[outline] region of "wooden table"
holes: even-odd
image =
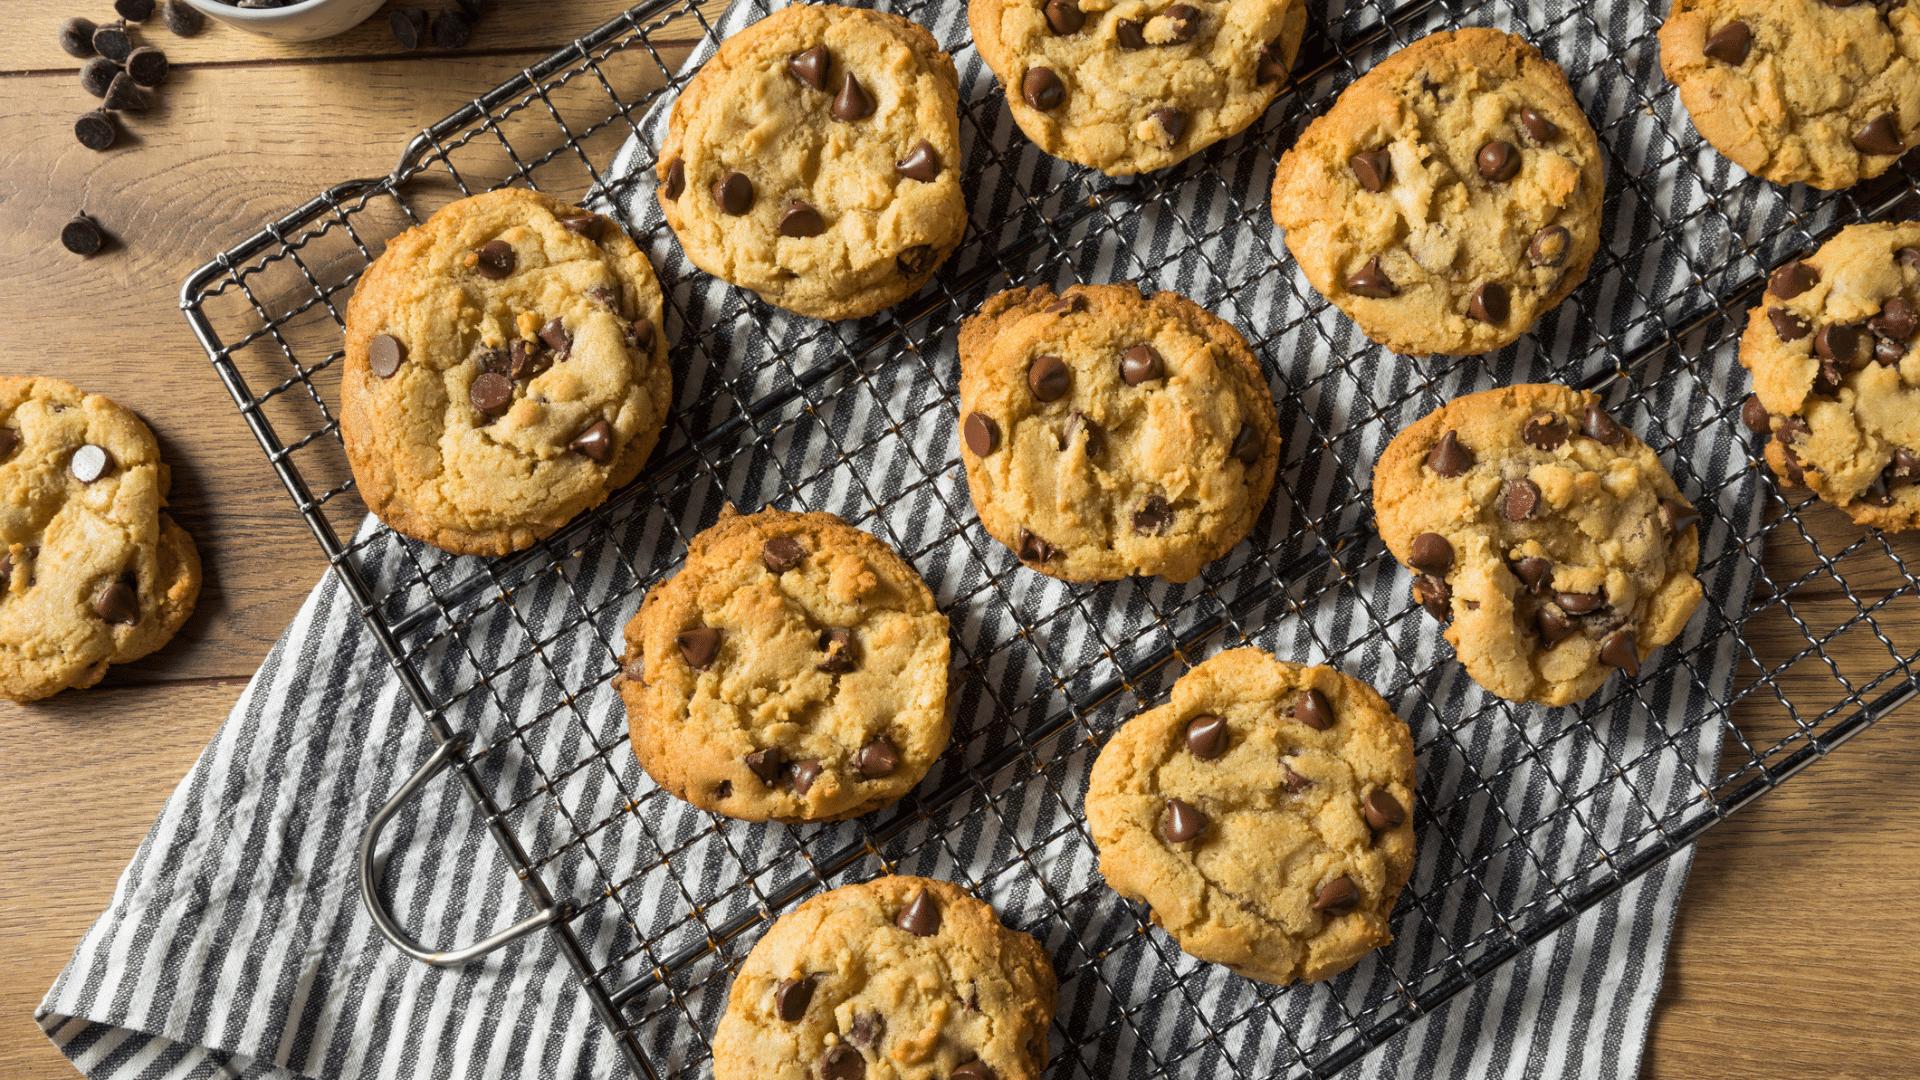
[[[53,38],[60,17],[108,6],[11,2],[9,33],[0,39],[0,328],[0,372],[58,374],[140,411],[156,431],[174,471],[173,512],[198,541],[208,569],[200,609],[177,640],[152,659],[112,671],[103,686],[31,707],[0,704],[0,1077],[71,1076],[29,1017],[169,793],[207,741],[324,565],[182,321],[174,299],[183,276],[211,253],[309,197],[323,180],[384,173],[408,136],[615,12],[612,1],[499,5],[462,52],[399,54],[380,19],[336,40],[284,47],[217,27],[188,42],[152,32],[177,65],[156,112],[135,120],[123,145],[102,156],[77,146],[68,125],[90,102]],[[1920,1054],[1920,932],[1920,744],[1907,729],[1913,712],[1877,728],[1705,839],[1689,885],[1647,1060],[1649,1076],[1795,1075],[1878,1076],[1909,1073]],[[62,222],[83,206],[123,242],[91,261],[69,256],[56,242]],[[1827,626],[1853,609],[1831,581],[1810,584],[1794,600],[1811,624]],[[1797,701],[1831,701],[1834,686],[1805,663],[1786,679]],[[1833,647],[1835,658],[1885,667],[1885,649],[1857,634]],[[1757,627],[1772,655],[1788,655],[1798,633],[1782,618]],[[1817,514],[1818,535],[1835,547],[1854,533],[1832,514]],[[1887,625],[1920,632],[1920,605],[1908,599]],[[1885,567],[1860,567],[1861,590],[1895,581]],[[1904,538],[1897,548],[1910,565],[1920,565],[1920,539]],[[1777,728],[1782,719],[1760,713],[1741,723]],[[1793,552],[1773,557],[1787,571]]]

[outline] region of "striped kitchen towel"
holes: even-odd
[[[1056,1076],[1217,1077],[1286,1073],[1357,1028],[1409,1018],[1404,999],[1439,987],[1649,845],[1713,777],[1733,662],[1728,614],[1745,602],[1760,499],[1729,408],[1743,386],[1723,320],[1673,343],[1664,324],[1698,312],[1819,217],[1820,208],[1748,181],[1700,147],[1656,69],[1653,5],[1637,0],[1315,4],[1322,59],[1252,131],[1161,177],[1111,182],[1045,158],[1020,137],[953,1],[891,4],[931,28],[959,65],[972,222],[966,244],[922,297],[872,321],[831,327],[785,316],[693,271],[661,224],[650,191],[660,106],[602,171],[601,205],[623,215],[667,282],[679,409],[650,473],[557,561],[476,593],[441,587],[479,572],[367,525],[355,563],[392,610],[434,610],[407,658],[449,724],[470,735],[484,782],[545,882],[579,911],[570,924],[606,986],[639,986],[624,1014],[661,1075],[701,1075],[732,969],[759,935],[713,933],[816,870],[832,885],[891,869],[962,880],[1047,946],[1061,977]],[[384,942],[361,906],[352,854],[369,818],[431,750],[424,722],[339,582],[317,586],[159,819],[36,1015],[57,1046],[89,1077],[620,1077],[631,1069],[554,940],[543,933],[458,970],[418,965]],[[1244,641],[1294,660],[1331,662],[1378,685],[1412,726],[1420,752],[1420,862],[1396,915],[1397,941],[1343,976],[1312,987],[1266,988],[1187,958],[1102,886],[1077,808],[1100,736],[1163,693],[1188,660]],[[623,621],[725,502],[836,511],[908,555],[954,619],[956,742],[914,803],[852,823],[798,829],[722,821],[662,796],[631,761],[613,678]],[[1488,359],[1412,361],[1373,348],[1306,286],[1265,216],[1274,151],[1370,63],[1460,14],[1521,33],[1565,66],[1609,150],[1608,241],[1592,279],[1520,344]],[[1130,280],[1186,293],[1235,323],[1256,346],[1282,414],[1281,487],[1250,539],[1189,586],[1140,581],[1075,589],[1020,569],[973,521],[952,429],[958,319],[985,295],[1010,283]],[[1663,340],[1676,345],[1604,386],[1616,415],[1646,436],[1704,512],[1702,574],[1710,598],[1686,635],[1630,684],[1618,680],[1576,711],[1511,706],[1483,694],[1460,673],[1369,529],[1364,486],[1372,461],[1391,434],[1450,396],[1535,378],[1591,382]],[[1343,1076],[1621,1077],[1635,1074],[1689,857],[1684,850],[1393,1035]],[[386,895],[402,922],[425,942],[467,942],[528,913],[510,869],[456,783],[429,785],[389,826]],[[767,9],[739,0],[689,62]]]

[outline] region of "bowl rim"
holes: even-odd
[[[186,0],[190,5],[211,16],[242,22],[272,22],[320,10],[341,0],[299,0],[295,3],[279,7],[254,9],[244,8],[217,0]]]

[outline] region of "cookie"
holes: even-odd
[[[1306,279],[1374,341],[1404,354],[1478,354],[1501,348],[1523,335],[1582,281],[1599,246],[1604,184],[1602,158],[1596,136],[1559,67],[1518,37],[1497,30],[1476,28],[1432,34],[1390,56],[1347,88],[1328,112],[1314,121],[1279,161],[1272,189],[1272,214]]]
[[[1176,680],[1169,702],[1130,719],[1103,746],[1089,780],[1085,812],[1105,879],[1120,894],[1150,906],[1152,918],[1189,954],[1263,982],[1278,984],[1329,978],[1393,939],[1388,917],[1413,868],[1415,755],[1409,729],[1370,686],[1331,668],[1284,663],[1258,648],[1241,648],[1217,654]]]
[[[1412,597],[1446,626],[1444,634],[1472,679],[1502,698],[1561,706],[1587,697],[1619,669],[1633,677],[1652,651],[1679,636],[1700,601],[1698,515],[1646,444],[1611,418],[1596,395],[1553,384],[1529,384],[1484,391],[1455,399],[1398,433],[1379,458],[1373,478],[1374,510],[1380,534],[1396,559],[1415,574]]]
[[[1893,532],[1920,527],[1920,351],[1914,339],[1920,328],[1920,221],[1849,226],[1807,258],[1788,263],[1773,272],[1761,303],[1752,309],[1740,345],[1739,360],[1752,374],[1754,392],[1741,413],[1751,429],[1772,437],[1764,452],[1775,473],[1791,484],[1803,484],[1858,523]]]
[[[1913,142],[1920,127],[1920,0],[1889,0],[1862,4],[1844,0],[1674,0],[1659,34],[1661,64],[1701,136],[1722,154],[1748,172],[1779,184],[1805,183],[1818,188],[1842,189],[1886,172]]]
[[[972,0],[967,15],[977,50],[1005,88],[1009,112],[1027,137],[1048,154],[1118,176],[1165,168],[1250,126],[1267,108],[1285,85],[1307,21],[1303,0]]]
[[[456,201],[395,239],[366,271],[348,306],[340,426],[356,485],[368,508],[396,531],[457,554],[497,555],[530,546],[635,477],[657,441],[671,398],[659,285],[645,256],[615,223],[534,191],[509,188]]]
[[[1075,286],[1058,295],[1045,288],[1015,288],[992,297],[964,324],[960,337],[960,441],[972,500],[985,529],[1033,569],[1070,581],[1112,580],[1139,573],[1185,582],[1245,537],[1272,490],[1280,443],[1276,409],[1256,359],[1235,328],[1177,293],[1144,297],[1131,285]]]
[[[851,818],[894,802],[921,780],[948,742],[951,725],[947,711],[948,623],[917,573],[884,543],[829,514],[767,510],[741,516],[728,509],[714,525],[694,537],[680,571],[650,591],[625,631],[626,653],[621,689],[639,762],[661,787],[694,805],[736,818],[794,822]]]
[[[59,379],[0,376],[0,696],[23,702],[98,683],[110,665],[134,661],[161,648],[191,615],[200,589],[201,565],[193,540],[164,511],[171,476],[151,432],[138,416],[100,395],[87,393]]]
[[[867,1077],[925,1078],[929,1080],[1038,1080],[1044,1070],[1056,994],[1056,979],[1042,947],[1031,936],[1002,927],[991,907],[949,882],[909,876],[888,876],[818,894],[777,920],[750,952],[729,990],[728,1004],[712,1042],[714,1080],[860,1080]]]
[[[693,265],[801,316],[837,320],[869,315],[916,293],[959,243],[966,221],[959,136],[957,75],[951,60],[923,28],[894,14],[827,4],[794,4],[727,38],[688,83],[674,104],[656,168],[660,206]]]

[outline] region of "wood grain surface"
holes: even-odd
[[[200,751],[325,564],[180,317],[176,289],[191,268],[335,179],[386,173],[409,136],[620,10],[612,2],[499,3],[461,54],[399,52],[380,18],[331,42],[280,46],[215,25],[190,42],[152,31],[176,65],[156,110],[133,121],[120,147],[95,155],[73,142],[70,121],[91,106],[53,32],[75,6],[6,0],[9,28],[0,50],[0,374],[58,374],[142,412],[174,467],[173,510],[206,557],[207,582],[199,610],[175,643],[145,662],[113,670],[102,687],[30,707],[0,705],[0,1077],[72,1076],[30,1014],[97,911],[164,800]],[[1920,748],[1910,728],[1916,710],[1882,724],[1706,836],[1691,874],[1646,1061],[1646,1076],[1911,1076],[1920,1057],[1920,952],[1912,913],[1920,907]],[[1825,552],[1843,552],[1852,595],[1816,570],[1791,595],[1793,614],[1815,629],[1838,625],[1920,566],[1920,537],[1852,546],[1860,534],[1828,511],[1811,512],[1809,535]],[[1857,681],[1889,666],[1889,648],[1862,624],[1778,676],[1782,693],[1816,713],[1843,693],[1836,675]],[[1756,656],[1770,667],[1792,659],[1805,644],[1799,625],[1778,605],[1752,625]],[[83,261],[59,249],[59,226],[83,207],[118,239],[109,253]],[[1755,745],[1794,730],[1770,691],[1744,702],[1734,715]],[[1920,646],[1920,604],[1909,595],[1876,612],[1877,627],[1906,656]],[[1813,567],[1797,538],[1766,553],[1772,581],[1797,582]]]

